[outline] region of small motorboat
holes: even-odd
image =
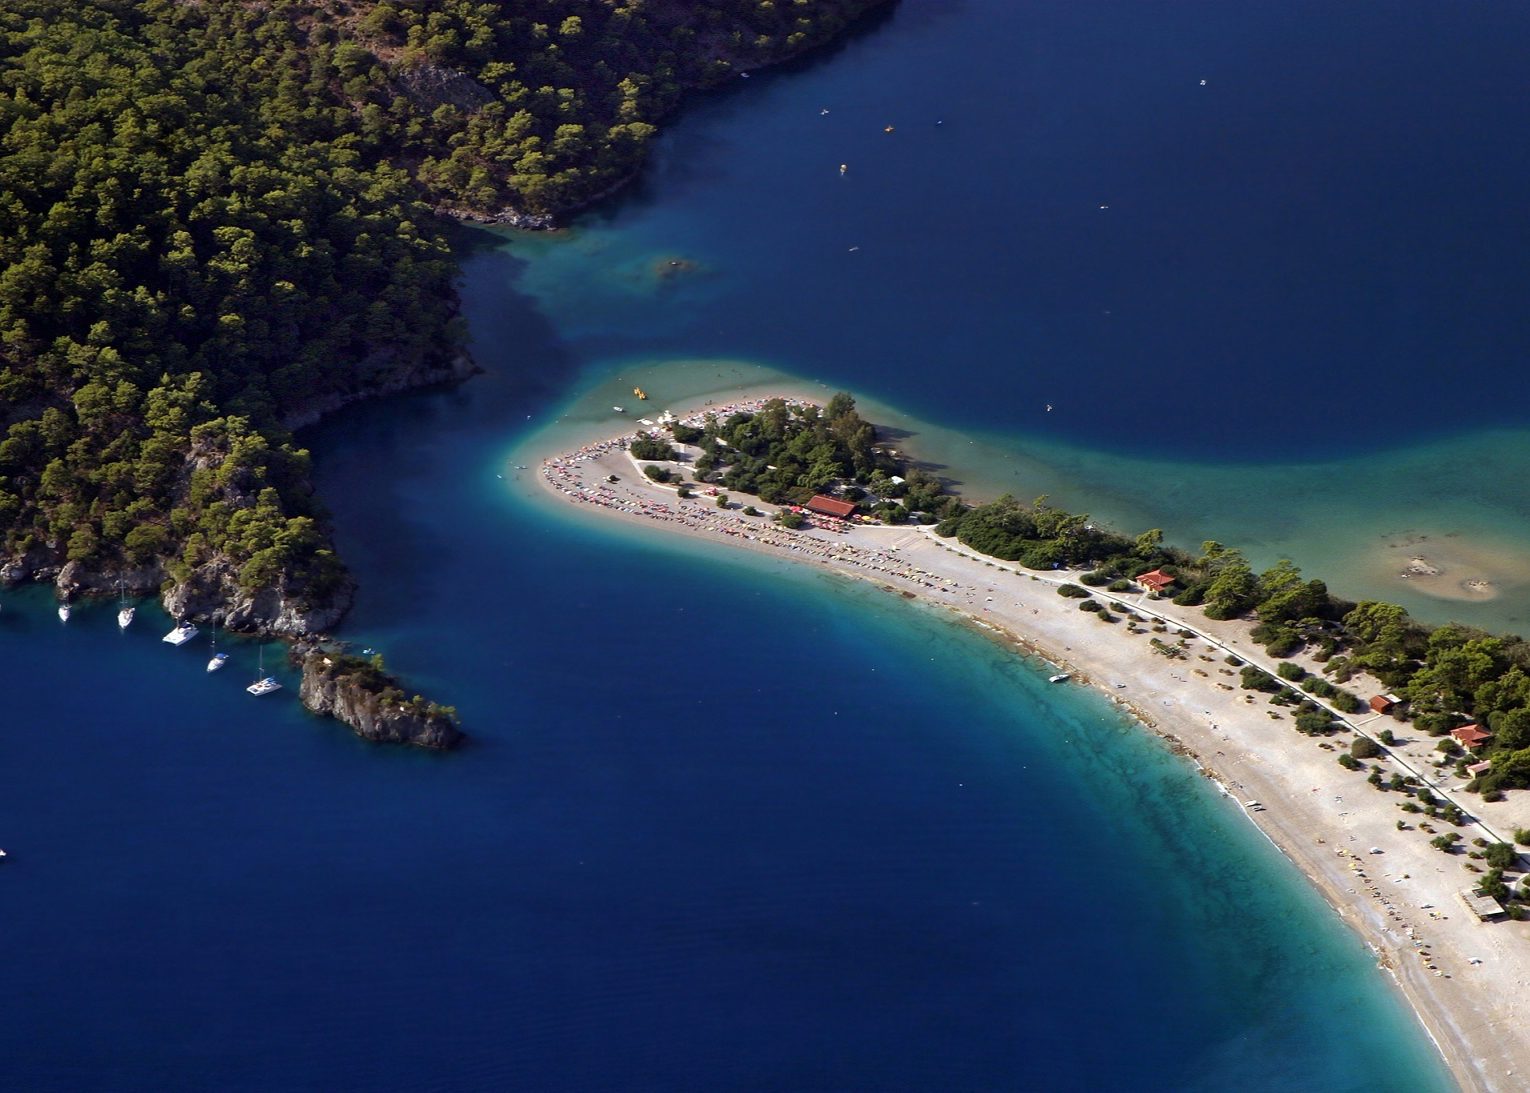
[[[1060,673],[1049,676],[1049,683],[1061,683],[1069,680],[1070,676],[1068,673]]]
[[[184,644],[199,633],[198,628],[190,622],[182,622],[174,629],[165,635],[162,640],[173,645],[179,646]]]
[[[620,406],[612,406],[613,410],[618,413],[625,413],[624,407]]]
[[[217,653],[207,662],[206,671],[210,673],[225,667],[229,659],[229,655],[225,653]]]
[[[57,612],[59,618],[61,622],[68,622],[71,616],[71,608],[69,604],[63,603],[58,607]]]

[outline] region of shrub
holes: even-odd
[[[746,505],[742,511],[743,515],[754,517],[760,515],[759,511],[752,505]]]
[[[1172,602],[1177,605],[1184,606],[1197,606],[1204,602],[1205,594],[1210,582],[1197,582],[1188,586],[1178,594],[1173,597]]]
[[[1301,681],[1308,673],[1304,668],[1292,662],[1286,661],[1277,666],[1277,674],[1283,679],[1294,681]]]
[[[1130,582],[1124,579],[1118,579],[1113,581],[1107,586],[1107,590],[1112,592],[1119,593],[1128,591],[1131,587]]]
[[[1513,833],[1514,841],[1518,844],[1524,846],[1530,846],[1530,830],[1520,828],[1516,828]]]
[[[1090,572],[1082,575],[1079,579],[1082,584],[1092,587],[1098,587],[1107,584],[1111,579],[1108,575],[1097,572]]]
[[[671,480],[673,476],[673,472],[665,468],[649,465],[644,468],[644,474],[652,480],[656,482],[665,483]]]
[[[1376,735],[1380,742],[1387,746],[1395,746],[1396,741],[1393,732],[1389,729],[1384,728],[1378,731]]]
[[[1353,771],[1361,769],[1361,764],[1351,755],[1347,753],[1340,753],[1337,757],[1338,763],[1346,769]]]
[[[729,508],[729,495],[720,493],[717,498],[716,505],[720,508]]]
[[[1079,609],[1083,611],[1096,612],[1100,612],[1105,610],[1104,606],[1097,601],[1091,599],[1087,599],[1078,604]]]
[[[1273,693],[1281,689],[1275,678],[1260,668],[1250,665],[1244,667],[1241,672],[1242,688]]]
[[[1442,736],[1461,723],[1459,718],[1452,714],[1444,713],[1428,713],[1417,716],[1414,720],[1415,725],[1421,730],[1433,736]]]
[[[1243,660],[1235,655],[1229,654],[1224,658],[1224,662],[1230,666],[1235,667],[1239,667],[1243,665]]]
[[[783,511],[778,514],[778,519],[781,524],[789,529],[795,529],[800,528],[805,521],[800,514],[788,511]]]
[[[1350,754],[1359,759],[1369,759],[1378,757],[1383,753],[1379,744],[1367,737],[1357,736],[1350,746]]]
[[[1057,591],[1059,595],[1070,598],[1083,599],[1089,597],[1089,592],[1075,584],[1067,583],[1058,587]]]
[[[1329,698],[1335,708],[1342,713],[1351,714],[1359,712],[1366,707],[1358,696],[1349,691],[1338,690]]]
[[[632,442],[629,449],[632,456],[637,459],[644,460],[657,460],[670,461],[678,458],[678,453],[669,443],[656,437],[646,435],[642,435]]]
[[[1282,627],[1279,631],[1266,645],[1267,652],[1272,656],[1282,658],[1289,656],[1299,650],[1305,642],[1295,631]]]
[[[1325,735],[1330,732],[1332,724],[1331,718],[1325,713],[1320,711],[1315,711],[1298,714],[1295,720],[1295,728],[1306,735]]]
[[[1499,870],[1509,869],[1515,866],[1518,856],[1511,843],[1498,842],[1488,844],[1484,851],[1484,857],[1490,866]]]

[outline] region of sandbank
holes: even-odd
[[[1406,585],[1411,590],[1439,599],[1463,602],[1482,602],[1498,599],[1506,585],[1516,585],[1530,581],[1530,569],[1522,550],[1469,539],[1452,532],[1406,530],[1383,535],[1376,545],[1374,567],[1383,571],[1394,581]]]
[[[1055,591],[1078,573],[1033,573],[974,553],[921,527],[842,524],[828,519],[794,532],[769,522],[774,506],[739,497],[725,510],[701,488],[691,500],[647,480],[625,448],[633,433],[612,437],[537,460],[539,484],[576,511],[815,564],[849,577],[870,580],[905,599],[957,612],[998,639],[1056,664],[1076,684],[1094,685],[1193,762],[1310,879],[1345,922],[1359,932],[1426,1028],[1461,1089],[1509,1092],[1530,1082],[1517,1072],[1530,1061],[1530,922],[1478,922],[1458,896],[1474,882],[1465,854],[1443,854],[1398,806],[1406,797],[1374,788],[1335,761],[1353,738],[1348,730],[1322,740],[1298,735],[1288,712],[1269,705],[1264,695],[1241,690],[1229,654],[1274,671],[1276,662],[1250,641],[1246,621],[1209,621],[1197,610],[1136,594],[1093,592],[1119,619],[1108,624]],[[1464,840],[1508,841],[1516,827],[1530,827],[1530,802],[1520,793],[1494,804],[1459,792],[1459,778],[1431,765],[1435,741],[1403,724],[1368,712],[1339,719],[1355,732],[1392,728],[1398,744],[1366,767],[1414,775],[1476,819],[1460,830]],[[724,398],[699,400],[682,418],[757,404],[766,393],[731,390]],[[1358,676],[1348,687],[1366,697],[1384,690],[1377,682]],[[1174,660],[1153,650],[1154,640],[1183,649]],[[748,502],[767,515],[747,518],[740,510]],[[818,401],[822,392],[784,392]]]

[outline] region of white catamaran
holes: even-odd
[[[263,696],[281,688],[281,684],[273,677],[263,676],[263,644],[260,649],[259,668],[260,677],[245,689],[254,696]]]
[[[183,645],[198,634],[198,628],[190,622],[186,621],[179,624],[162,638],[163,641],[177,646]]]

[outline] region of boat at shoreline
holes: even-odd
[[[1070,678],[1070,673],[1058,673],[1049,677],[1049,682],[1054,684],[1068,681]]]
[[[119,579],[119,610],[117,614],[117,622],[120,629],[125,630],[132,622],[137,608],[126,603],[125,588],[123,581]]]
[[[198,628],[190,622],[182,622],[161,639],[165,642],[177,646],[183,645],[199,633]]]
[[[280,689],[282,685],[273,677],[263,675],[263,645],[260,650],[258,674],[258,678],[246,688],[249,693],[258,697]]]

